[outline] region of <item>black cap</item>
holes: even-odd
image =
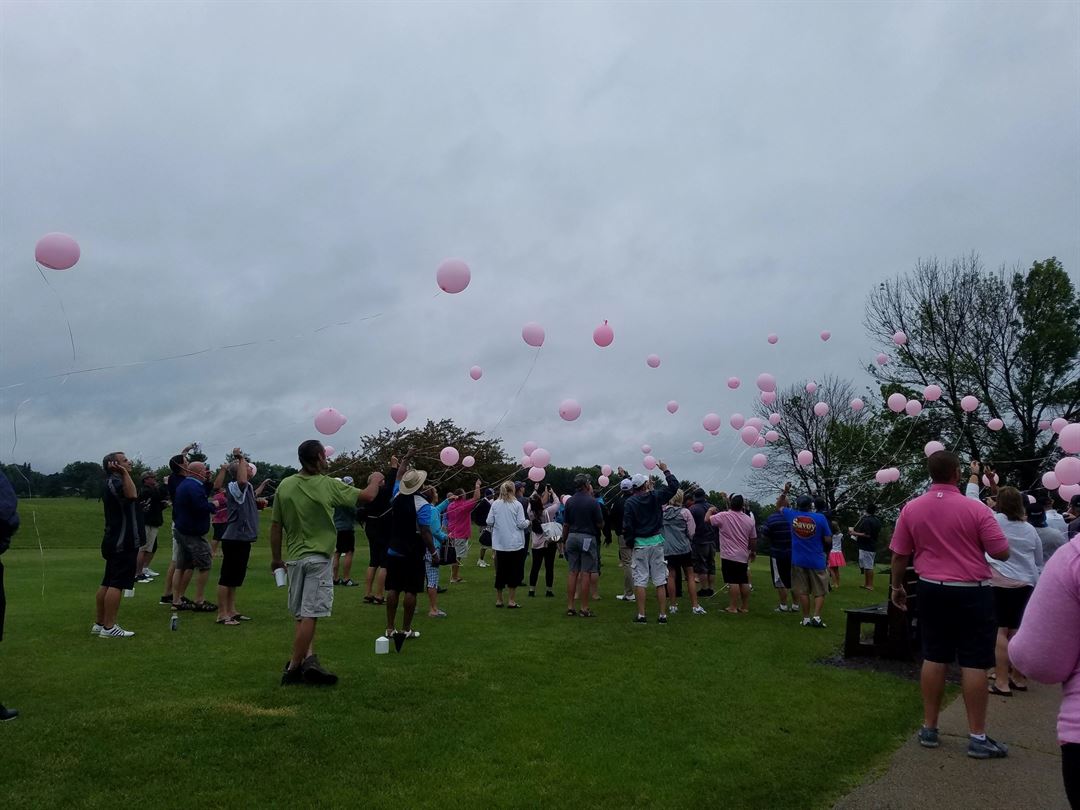
[[[813,504],[813,499],[808,495],[799,495],[796,501],[797,508],[801,510],[808,510],[812,508]]]

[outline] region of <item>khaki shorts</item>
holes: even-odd
[[[457,558],[457,562],[460,563],[464,562],[467,557],[469,548],[470,540],[469,538],[456,538],[452,540]]]
[[[829,584],[828,575],[825,569],[819,570],[806,568],[792,565],[791,572],[792,590],[796,595],[807,594],[817,597],[826,596],[829,590]]]
[[[298,619],[305,618],[323,618],[331,615],[334,592],[333,587],[333,571],[330,559],[320,555],[309,555],[294,561],[286,561],[289,611]]]
[[[666,585],[668,576],[667,566],[664,557],[662,544],[643,547],[637,547],[633,548],[632,569],[634,587],[647,587],[650,581],[655,586]]]
[[[145,526],[145,533],[146,541],[140,549],[142,551],[149,554],[155,553],[158,545],[157,540],[159,531],[159,527],[151,526]]]

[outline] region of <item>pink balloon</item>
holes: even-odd
[[[752,426],[747,425],[741,429],[740,436],[744,444],[751,446],[755,444],[759,436],[759,431]]]
[[[651,453],[652,449],[650,445],[646,444],[641,445],[641,452],[646,455]]]
[[[1080,484],[1075,485],[1061,485],[1058,489],[1058,494],[1061,499],[1068,501],[1080,494]]]
[[[815,415],[819,417],[823,417],[827,415],[829,411],[829,405],[825,402],[819,402],[814,405],[814,411]]]
[[[811,451],[803,449],[797,455],[797,463],[801,466],[807,466],[813,463],[813,455]]]
[[[883,485],[889,483],[889,475],[885,469],[879,469],[875,474],[875,481],[879,484]]]
[[[766,446],[767,442],[764,436],[759,435],[755,441],[753,446],[760,448]]]
[[[543,448],[536,448],[529,456],[533,466],[540,467],[546,467],[550,462],[550,452]]]
[[[597,480],[600,487],[605,488],[609,486],[610,480],[607,475],[600,475]]]
[[[524,325],[521,332],[523,340],[529,345],[535,347],[539,347],[543,345],[545,338],[545,332],[543,328],[539,323],[533,322],[529,322]]]
[[[767,342],[772,345],[775,345],[778,341],[778,336],[775,334],[769,334],[767,338]]]
[[[460,457],[459,451],[455,448],[449,446],[442,449],[440,453],[440,461],[446,466],[453,466],[459,461]]]
[[[661,362],[659,356],[655,354],[651,354],[646,357],[646,362],[649,367],[654,369],[659,367]]]
[[[324,457],[328,459],[333,456],[336,451],[334,447],[329,445],[324,445]]]
[[[759,469],[765,467],[767,463],[767,459],[766,454],[758,453],[751,457],[751,466]]]
[[[643,460],[643,466],[648,470],[653,470],[656,466],[657,463],[655,458],[650,455],[646,455]]]
[[[447,259],[439,265],[436,275],[438,285],[445,293],[456,294],[462,292],[468,285],[471,279],[471,271],[465,262],[458,259]]]
[[[903,331],[898,331],[893,334],[892,339],[895,345],[905,345],[908,341],[907,335]]]
[[[1051,423],[1051,428],[1054,432],[1059,434],[1063,430],[1065,426],[1069,424],[1068,420],[1060,417],[1054,419]]]
[[[768,406],[773,405],[777,399],[777,395],[775,391],[767,391],[765,392],[761,392],[760,397],[762,403]]]
[[[475,458],[471,455],[467,455],[461,460],[462,466],[466,468],[470,468],[474,466],[475,462]]]
[[[601,348],[609,346],[613,342],[614,334],[612,327],[609,325],[607,319],[602,324],[596,327],[593,332],[593,339],[595,344]]]
[[[479,380],[483,374],[482,368],[479,366],[473,366],[470,370],[469,374],[471,378],[475,381]]]
[[[882,366],[886,365],[889,361],[889,356],[883,353],[879,353],[876,357],[876,361],[878,365]]]
[[[612,473],[612,469],[610,465],[604,464],[601,468],[602,475],[606,476],[610,476]]]
[[[1052,471],[1044,473],[1041,480],[1044,488],[1048,490],[1054,490],[1059,488],[1060,482],[1057,478],[1056,474]]]
[[[886,470],[889,475],[890,482],[896,482],[900,480],[901,474],[898,468],[893,467]]]
[[[987,422],[987,426],[989,430],[994,431],[1000,431],[1004,426],[1004,422],[999,418],[992,418]]]
[[[519,461],[519,467],[526,469],[531,468],[532,464],[531,457],[528,455],[523,455]]]
[[[937,384],[932,384],[924,387],[924,400],[928,402],[933,402],[939,400],[942,394],[942,389]]]
[[[54,232],[47,234],[39,239],[35,247],[35,258],[38,263],[48,268],[56,270],[67,270],[74,266],[79,260],[81,253],[79,245],[74,238],[64,233]]]
[[[709,435],[718,436],[720,431],[718,427],[717,429],[709,431],[707,431],[711,434]]]
[[[778,413],[770,413],[768,420],[771,425],[776,426],[781,422],[781,415]]]
[[[980,404],[978,399],[970,394],[961,399],[960,404],[962,410],[969,413],[977,410]]]
[[[746,421],[744,417],[741,413],[733,413],[729,419],[729,423],[732,428],[738,430],[742,428]]]
[[[831,332],[827,331],[822,331],[820,334],[820,339],[823,341],[828,341],[831,337]]]
[[[816,382],[811,381],[806,384],[805,389],[807,393],[812,395],[815,394],[818,389]]]
[[[257,475],[258,469],[256,465],[250,462],[248,463],[249,473],[249,479],[253,478]]]
[[[776,388],[776,382],[774,376],[768,373],[762,373],[757,378],[756,383],[759,390],[763,392],[775,392]]]
[[[666,409],[670,414],[674,414],[679,410],[679,406],[678,401],[672,400],[667,403]]]
[[[746,420],[746,424],[751,426],[759,430],[764,426],[764,420],[757,416],[753,416]]]
[[[692,442],[691,448],[693,452],[698,454],[702,453],[704,449],[704,445],[698,441]]]
[[[728,379],[727,384],[728,388],[734,390],[739,388],[741,384],[740,378],[732,376]]]
[[[400,424],[407,419],[408,413],[405,405],[398,403],[391,406],[390,413],[391,418],[396,424]]]
[[[777,431],[771,430],[765,433],[764,437],[767,442],[774,442],[779,439],[779,435]]]
[[[314,420],[314,425],[317,431],[325,435],[333,435],[346,423],[347,419],[341,414],[333,408],[324,408],[317,413]]]
[[[581,407],[577,401],[572,399],[566,399],[560,404],[559,411],[560,416],[566,421],[574,421],[579,418],[581,411]]]
[[[1062,450],[1068,453],[1080,454],[1080,423],[1070,423],[1063,428],[1059,434],[1058,441]]]
[[[906,409],[907,399],[902,393],[897,392],[890,395],[887,400],[887,405],[889,409],[895,413],[901,413]]]
[[[530,454],[540,446],[534,441],[529,440],[525,443],[523,447],[523,451],[525,455],[532,455]]]
[[[914,417],[919,415],[923,408],[922,404],[918,400],[912,399],[907,401],[905,407],[905,411],[909,416]]]
[[[1040,420],[1038,423],[1038,427],[1040,431],[1044,431],[1050,429],[1052,424],[1050,420]]]
[[[1068,486],[1080,484],[1080,458],[1073,456],[1067,456],[1060,459],[1055,466],[1054,472],[1060,484]]]
[[[862,410],[864,406],[864,402],[859,398],[853,398],[849,404],[850,408],[854,411],[858,411]]]
[[[722,424],[721,419],[716,413],[709,413],[703,419],[702,424],[705,430],[710,431],[717,430],[720,426]]]
[[[945,446],[939,441],[933,440],[926,443],[924,447],[924,454],[928,457],[932,455],[933,453],[945,450]]]
[[[533,467],[529,469],[528,474],[529,481],[538,482],[544,479],[546,472],[544,468],[540,467]]]

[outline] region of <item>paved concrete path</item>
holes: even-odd
[[[941,746],[937,749],[923,749],[912,736],[895,754],[885,772],[870,779],[834,806],[838,810],[910,810],[914,808],[945,808],[949,810],[968,808],[1036,808],[1050,810],[1069,810],[1062,783],[1060,751],[1055,732],[1061,688],[1031,684],[1030,691],[1005,698],[991,696],[988,717],[989,735],[1010,746],[1009,756],[1005,759],[982,761],[966,757],[967,727],[963,701],[959,696],[942,712],[940,720]]]

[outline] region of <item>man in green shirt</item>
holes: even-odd
[[[297,619],[292,654],[282,677],[282,685],[302,683],[317,685],[334,685],[339,678],[321,666],[312,649],[317,620],[331,615],[333,596],[333,576],[331,560],[336,544],[336,531],[333,520],[334,507],[370,502],[379,489],[373,483],[361,490],[326,475],[327,465],[324,446],[318,440],[307,440],[297,448],[301,472],[283,479],[277,490],[273,506],[270,539],[273,571],[283,567],[287,571],[289,609]],[[288,562],[283,562],[282,551],[283,531]]]

